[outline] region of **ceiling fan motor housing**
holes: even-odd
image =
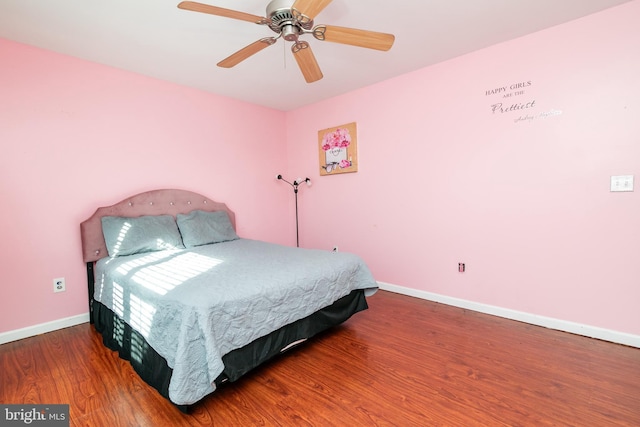
[[[302,29],[310,30],[313,26],[313,20],[306,19],[302,20],[293,14],[292,7],[295,0],[273,0],[267,5],[266,12],[266,16],[269,21],[268,26],[275,32],[281,34],[285,40],[292,41],[297,40],[299,34],[303,33]],[[302,18],[307,18],[303,14]]]

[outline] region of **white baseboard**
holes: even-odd
[[[89,312],[86,313],[49,322],[11,331],[0,333],[0,345],[7,343],[53,331],[89,322]]]
[[[548,328],[625,345],[633,347],[640,348],[640,336],[577,323],[533,314],[451,297],[433,293],[380,282],[378,282],[379,288],[383,290],[423,299],[466,309]]]

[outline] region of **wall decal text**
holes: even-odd
[[[537,113],[532,112],[538,105],[536,99],[531,97],[523,101],[513,99],[513,98],[524,96],[528,90],[533,86],[532,80],[527,80],[496,87],[485,90],[485,96],[489,96],[499,98],[490,105],[491,115],[501,115],[507,113],[519,112],[521,114],[518,118],[514,119],[514,123],[530,122],[536,119],[556,116],[562,114],[561,110],[553,109],[549,111]]]

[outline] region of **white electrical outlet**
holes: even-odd
[[[622,175],[620,176],[611,176],[610,191],[613,192],[630,192],[634,191],[634,175]]]
[[[63,278],[57,278],[53,279],[53,285],[54,289],[53,289],[55,293],[65,291],[66,289],[65,279]]]

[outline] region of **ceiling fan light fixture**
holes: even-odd
[[[281,34],[284,39],[288,41],[295,41],[297,40],[301,30],[296,26],[291,24],[286,24],[288,25],[284,25],[281,29]]]

